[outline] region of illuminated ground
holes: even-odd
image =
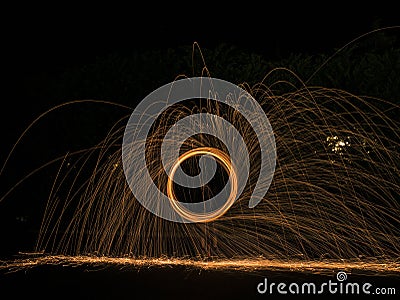
[[[331,274],[338,271],[355,272],[358,274],[373,274],[396,275],[400,276],[400,262],[392,260],[382,260],[376,259],[368,261],[366,260],[331,260],[313,261],[297,260],[287,261],[289,260],[265,259],[261,258],[255,259],[217,259],[201,260],[178,258],[146,258],[142,259],[134,258],[107,257],[85,256],[69,256],[59,255],[55,256],[49,255],[48,256],[28,257],[10,261],[4,261],[0,267],[3,270],[16,271],[43,265],[82,266],[94,267],[103,266],[116,266],[122,268],[138,269],[156,267],[173,267],[177,266],[203,270],[219,270],[226,271],[233,270],[249,272],[264,271],[282,271],[305,272],[324,275]]]
[[[156,259],[145,259],[98,257],[78,256],[74,257],[64,256],[31,256],[9,261],[3,261],[0,267],[1,278],[0,292],[12,292],[17,299],[23,296],[57,297],[61,294],[81,298],[85,297],[94,298],[117,298],[136,299],[139,293],[142,299],[158,297],[176,299],[184,298],[189,299],[212,298],[226,299],[267,297],[269,295],[259,295],[256,290],[257,284],[265,278],[272,282],[313,282],[317,283],[335,279],[337,271],[345,271],[348,275],[348,281],[355,282],[369,282],[375,286],[400,288],[400,262],[386,260],[360,261],[286,261],[258,259],[212,260],[173,259],[164,258]]]

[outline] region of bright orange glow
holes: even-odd
[[[227,212],[234,202],[237,195],[237,190],[238,186],[237,181],[237,177],[228,155],[218,149],[210,147],[202,147],[193,149],[181,155],[172,167],[170,175],[168,179],[167,188],[167,194],[175,211],[179,213],[183,217],[194,222],[209,222],[215,220]],[[191,212],[181,205],[179,201],[176,198],[173,187],[173,181],[174,175],[178,167],[187,159],[197,155],[210,155],[216,158],[219,163],[223,166],[226,172],[230,175],[231,185],[231,191],[229,197],[222,207],[209,213],[200,214]]]
[[[118,257],[75,256],[57,255],[33,257],[8,261],[1,261],[0,270],[16,271],[43,265],[58,265],[67,266],[92,265],[94,268],[100,265],[107,266],[115,265],[128,268],[155,267],[167,267],[182,266],[207,270],[234,270],[252,272],[265,270],[280,271],[306,272],[314,274],[330,274],[339,270],[353,273],[363,274],[396,275],[400,274],[400,263],[393,260],[379,260],[375,259],[359,260],[294,260],[256,258],[248,259],[244,258],[230,259],[200,260],[185,258],[164,257],[160,258],[140,258]]]

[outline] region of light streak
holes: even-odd
[[[168,179],[167,188],[167,194],[174,209],[185,218],[194,222],[209,222],[213,221],[224,214],[233,204],[237,196],[237,177],[229,157],[223,152],[217,149],[209,147],[201,147],[189,151],[181,155],[172,167],[170,175]],[[187,159],[197,155],[209,155],[217,158],[217,161],[221,163],[225,170],[230,176],[232,182],[230,195],[222,207],[210,213],[200,214],[193,213],[178,203],[180,203],[175,196],[173,185],[173,181],[174,175],[178,167]]]
[[[220,259],[216,258],[212,260],[200,260],[185,258],[167,258],[167,257],[155,258],[104,257],[86,256],[46,255],[44,256],[17,259],[10,261],[1,261],[0,270],[5,270],[9,272],[24,270],[42,265],[81,266],[94,269],[100,266],[114,266],[129,269],[133,269],[153,267],[185,267],[196,268],[204,270],[216,270],[227,271],[231,270],[249,272],[264,271],[303,272],[315,274],[331,274],[340,270],[349,273],[368,274],[370,275],[379,274],[383,276],[396,275],[400,275],[400,263],[394,260],[370,258],[372,259],[346,260],[325,260],[321,261],[313,260],[292,260],[253,258]]]

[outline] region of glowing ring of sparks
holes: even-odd
[[[225,153],[218,149],[210,147],[200,147],[202,148],[193,149],[181,155],[171,168],[170,175],[168,178],[167,189],[167,194],[171,201],[172,207],[183,217],[193,222],[209,222],[214,220],[225,214],[235,201],[238,188],[237,177],[229,157]],[[212,212],[200,214],[201,213],[194,213],[182,206],[175,196],[173,185],[173,181],[174,175],[179,166],[187,159],[197,155],[210,155],[216,158],[224,168],[227,173],[230,174],[231,186],[231,191],[229,197],[222,207]]]

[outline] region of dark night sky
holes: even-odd
[[[27,123],[44,110],[54,105],[55,99],[33,99],[26,88],[39,83],[38,89],[46,90],[46,81],[37,81],[44,76],[50,77],[64,72],[72,67],[80,67],[95,62],[98,57],[104,57],[113,53],[128,53],[132,51],[173,48],[184,45],[189,46],[196,41],[203,48],[212,48],[221,43],[233,45],[245,50],[263,55],[267,60],[287,57],[291,53],[306,53],[310,54],[324,52],[330,54],[353,39],[377,27],[384,27],[400,24],[398,16],[388,7],[383,11],[375,7],[365,7],[353,9],[327,3],[317,9],[302,5],[286,7],[286,4],[276,5],[268,4],[263,8],[248,4],[244,7],[230,7],[218,9],[202,2],[200,6],[192,5],[182,12],[175,7],[161,8],[149,10],[133,8],[105,14],[93,10],[85,11],[75,8],[63,7],[53,11],[34,9],[17,10],[8,15],[2,30],[2,49],[3,97],[8,99],[2,103],[2,115],[0,126],[7,129],[3,134],[7,142],[11,142]],[[4,155],[4,146],[0,156]],[[40,101],[37,105],[32,101]]]
[[[198,7],[194,6],[182,13],[172,8],[166,11],[160,9],[157,14],[150,10],[129,10],[122,14],[99,14],[95,12],[81,13],[77,11],[61,10],[56,13],[18,13],[8,24],[2,38],[5,43],[3,43],[8,58],[5,63],[10,63],[13,67],[26,73],[33,73],[39,69],[47,69],[62,68],[68,65],[85,63],[97,55],[140,48],[144,49],[172,47],[190,44],[196,41],[203,47],[209,47],[222,42],[236,45],[266,55],[284,55],[291,52],[310,52],[330,50],[337,48],[354,38],[371,30],[376,22],[383,27],[399,24],[399,17],[388,7],[385,13],[375,8],[368,10],[365,5],[360,10],[337,6],[331,7],[327,2],[325,7],[318,8],[296,7],[290,8],[266,5],[265,9],[255,6],[216,10],[212,7]]]
[[[127,53],[131,51],[172,48],[183,45],[190,45],[197,40],[202,48],[213,47],[221,43],[233,45],[248,51],[263,55],[267,60],[286,57],[291,53],[331,53],[353,39],[377,27],[384,27],[400,24],[400,20],[394,9],[386,8],[384,12],[376,7],[351,8],[325,3],[323,7],[308,7],[303,4],[297,6],[267,3],[265,8],[247,4],[243,7],[225,7],[218,9],[202,2],[198,7],[193,4],[181,13],[176,7],[144,9],[134,8],[104,14],[94,10],[82,11],[75,7],[70,8],[64,7],[54,11],[27,8],[23,10],[17,10],[7,16],[1,35],[2,49],[2,71],[5,78],[4,93],[9,100],[2,108],[13,121],[22,103],[30,103],[29,95],[24,94],[24,86],[31,84],[41,74],[58,74],[73,66],[83,66],[111,53]]]
[[[52,70],[74,64],[84,64],[97,56],[113,52],[128,51],[132,49],[146,49],[174,47],[181,45],[189,45],[195,41],[199,42],[202,47],[211,47],[222,42],[234,45],[269,56],[278,55],[282,56],[291,52],[320,52],[340,47],[354,38],[373,29],[375,23],[382,27],[396,25],[397,18],[388,15],[368,14],[345,12],[338,14],[334,12],[326,13],[303,12],[293,16],[273,11],[264,16],[238,15],[225,15],[222,19],[204,18],[182,19],[166,18],[143,21],[133,18],[123,18],[119,20],[97,17],[90,19],[57,19],[57,16],[46,19],[33,20],[25,25],[17,27],[5,33],[3,37],[6,41],[4,48],[9,59],[5,63],[11,63],[14,68],[23,71],[18,73],[33,73],[40,69]]]

